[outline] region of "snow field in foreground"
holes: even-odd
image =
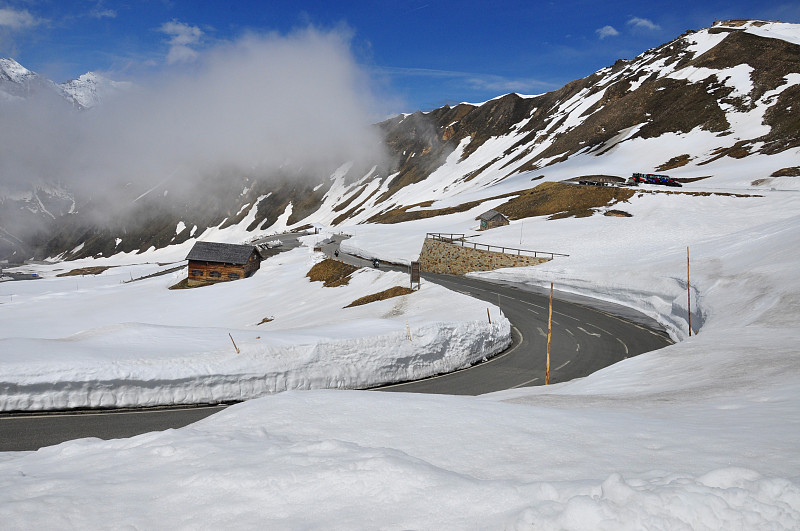
[[[763,443],[763,435],[751,430],[740,434],[734,418],[743,412],[722,411],[725,422],[706,423],[707,418],[683,418],[692,408],[663,409],[660,416],[625,403],[598,409],[567,409],[505,403],[493,399],[344,391],[286,392],[241,404],[185,428],[113,441],[82,440],[51,447],[0,463],[0,518],[12,527],[103,527],[113,522],[139,528],[199,528],[239,526],[244,528],[407,529],[714,529],[793,528],[800,517],[800,487],[788,480],[764,475],[743,465],[741,454]],[[732,444],[721,449],[713,443],[729,437]],[[744,421],[759,422],[752,412],[745,412]]]
[[[510,323],[492,306],[493,320],[488,324],[486,304],[428,283],[411,295],[344,309],[354,299],[409,282],[407,275],[365,269],[355,273],[348,287],[328,288],[303,276],[319,256],[302,247],[269,259],[253,277],[235,282],[188,290],[166,289],[186,275],[186,270],[129,284],[119,283],[131,275],[127,267],[113,268],[96,277],[50,277],[39,281],[5,283],[0,287],[9,302],[0,305],[0,380],[0,410],[30,410],[81,407],[111,407],[210,402],[247,399],[289,389],[366,387],[388,382],[419,378],[460,368],[502,351],[510,342]]]
[[[326,390],[280,393],[240,404],[185,428],[113,441],[77,440],[38,451],[0,456],[0,518],[8,528],[131,526],[135,527],[212,528],[227,527],[361,529],[796,529],[800,528],[800,336],[800,277],[800,193],[764,193],[762,198],[703,197],[644,194],[616,207],[634,214],[632,218],[530,219],[482,234],[481,242],[565,252],[571,257],[532,268],[507,269],[479,275],[535,285],[594,295],[637,308],[660,320],[681,343],[629,359],[578,380],[545,387],[510,390],[476,398]],[[416,259],[425,232],[436,230],[429,219],[395,226],[359,226],[347,245],[373,255]],[[254,302],[250,309],[237,309],[242,334],[262,332],[252,325],[271,311],[280,333],[326,335],[336,319],[320,309],[312,326],[306,316],[311,307],[278,311]],[[697,334],[687,338],[685,269],[687,245],[692,249],[693,321]],[[473,212],[441,218],[443,232],[469,232],[476,224]],[[354,298],[349,292],[316,288],[326,295],[318,304],[339,308]],[[354,278],[378,292],[383,278],[370,270]],[[362,318],[401,311],[389,302]],[[36,325],[26,333],[31,340],[51,341]],[[207,319],[191,302],[189,320]],[[393,324],[403,332],[408,308]],[[283,290],[284,277],[277,277],[273,289]],[[357,327],[336,337],[357,337]],[[455,311],[472,312],[460,303]]]

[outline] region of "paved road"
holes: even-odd
[[[504,389],[544,384],[545,368],[548,299],[546,295],[516,286],[491,283],[471,278],[442,275],[424,275],[423,282],[435,282],[499,306],[512,323],[514,343],[506,352],[488,361],[458,372],[418,381],[382,387],[378,390],[387,391],[476,395]],[[666,334],[648,326],[646,317],[630,314],[630,310],[604,304],[601,310],[584,304],[557,299],[554,304],[553,331],[551,346],[551,384],[585,376],[628,357],[663,347],[671,343]],[[16,416],[0,415],[0,451],[30,450],[80,437],[121,438],[156,430],[182,427],[214,413],[224,406],[209,408],[193,408],[138,410],[119,413],[105,412],[59,415],[28,415]],[[370,261],[340,253],[339,258],[360,266],[368,266]],[[339,239],[321,247],[332,255],[340,243]],[[624,320],[614,313],[628,314]]]
[[[15,415],[0,415],[0,451],[28,451],[74,439],[89,437],[95,437],[103,439],[126,438],[144,433],[182,427],[202,419],[228,406],[222,405],[158,409],[147,409],[61,413],[46,413]]]
[[[513,326],[514,344],[504,354],[465,370],[424,380],[378,388],[387,391],[475,395],[512,388],[546,384],[546,347],[549,294],[517,284],[501,284],[459,276],[423,274],[423,282],[430,281],[499,306]],[[558,383],[582,377],[629,357],[661,348],[672,343],[666,333],[657,329],[658,324],[632,310],[615,305],[556,293],[551,342],[551,362],[550,383]],[[332,257],[345,237],[337,236],[329,243],[322,245],[322,251]],[[354,265],[367,266],[372,262],[366,259],[350,256],[340,252],[337,258]],[[408,269],[381,263],[382,270],[389,268],[402,271]]]
[[[468,278],[425,274],[422,282],[431,281],[499,306],[512,324],[515,335],[523,337],[509,351],[488,361],[465,370],[421,381],[385,387],[381,390],[393,391],[475,395],[517,387],[545,384],[547,327],[549,301],[547,296],[515,287]],[[553,328],[551,340],[551,362],[550,383],[558,383],[587,375],[629,357],[660,348],[672,344],[666,334],[655,329],[620,318],[608,312],[572,302],[555,299],[553,309]]]
[[[280,246],[269,249],[264,248],[264,252],[270,256],[289,250],[293,249],[300,246],[299,237],[308,235],[304,232],[298,233],[282,233],[264,237],[252,242],[257,245],[261,245],[273,242],[277,240],[281,242]]]

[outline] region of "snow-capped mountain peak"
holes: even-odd
[[[37,77],[37,74],[29,70],[21,65],[13,59],[9,58],[0,58],[0,80],[9,81],[16,83],[23,83],[34,77]]]
[[[42,86],[47,85],[54,86],[54,84],[42,78],[37,74],[29,70],[21,65],[13,59],[7,58],[0,58],[0,98],[8,100],[13,100],[27,97],[34,93]]]
[[[128,82],[117,82],[95,72],[89,72],[74,79],[66,82],[59,85],[62,91],[77,104],[84,108],[91,108],[99,104],[106,98],[121,90],[125,90],[132,85]]]
[[[15,60],[10,58],[0,58],[0,98],[10,99],[25,98],[43,89],[53,91],[72,105],[86,109],[96,106],[106,98],[121,90],[127,90],[132,84],[128,82],[117,82],[95,72],[89,72],[69,81],[59,84],[45,78],[23,66]]]

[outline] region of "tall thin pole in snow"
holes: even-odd
[[[548,333],[547,342],[547,349],[546,372],[546,379],[545,384],[549,386],[550,372],[550,356],[551,344],[552,316],[553,294],[553,283],[551,282],[550,298],[549,303]]]
[[[692,337],[691,312],[691,300],[690,277],[690,273],[689,248],[687,245],[687,298],[688,320],[689,336]]]

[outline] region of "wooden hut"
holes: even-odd
[[[479,216],[480,224],[480,230],[485,230],[497,227],[509,225],[509,221],[507,217],[495,210],[489,210]]]
[[[261,257],[256,247],[252,245],[244,245],[197,241],[187,257],[189,273],[188,280],[189,285],[196,285],[201,283],[231,281],[251,276],[260,267]]]

